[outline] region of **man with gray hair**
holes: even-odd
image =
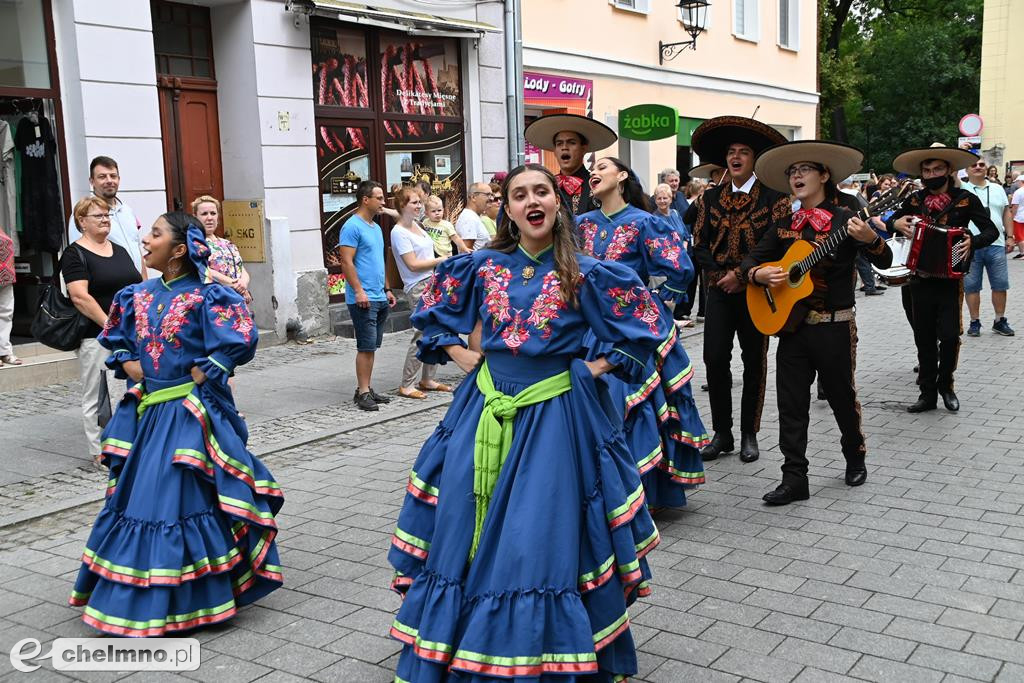
[[[673,193],[673,197],[671,205],[678,213],[681,218],[685,215],[689,205],[684,193],[681,189],[681,174],[677,169],[671,168],[666,168],[659,173],[659,183],[664,183],[669,185]],[[654,206],[653,193],[651,199],[651,206]]]
[[[469,188],[466,206],[459,215],[455,225],[456,232],[466,245],[469,250],[474,251],[484,247],[490,240],[490,235],[479,216],[484,213],[492,194],[490,185],[482,182],[475,182]]]

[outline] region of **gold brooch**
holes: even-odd
[[[159,303],[157,307],[157,313],[158,315],[161,314],[164,308],[164,304],[163,303]]]
[[[600,239],[603,240],[607,238],[607,230],[602,230],[599,234]]]
[[[535,274],[535,268],[530,265],[525,266],[522,272],[522,276],[524,281],[524,284],[530,280]]]

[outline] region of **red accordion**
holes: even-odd
[[[955,246],[964,239],[970,239],[970,233],[963,228],[936,225],[924,219],[914,222],[914,232],[906,266],[913,274],[939,278],[963,278],[970,266],[970,259],[956,260],[953,251]]]

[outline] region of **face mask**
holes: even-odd
[[[948,182],[948,176],[939,176],[925,179],[922,179],[922,183],[925,188],[929,190],[939,190]]]

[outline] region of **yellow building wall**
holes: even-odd
[[[778,45],[778,0],[758,0],[760,33],[757,42],[734,37],[733,0],[712,0],[710,28],[698,36],[696,50],[687,49],[663,65],[658,64],[658,44],[690,39],[671,0],[649,0],[649,12],[641,13],[616,8],[606,0],[523,0],[524,70],[593,79],[594,83],[593,118],[606,123],[622,109],[640,103],[661,103],[677,108],[680,116],[705,119],[720,115],[751,116],[789,132],[796,139],[814,138],[816,130],[817,93],[816,86],[817,19],[814,2],[799,0],[798,50],[784,48]],[[648,143],[634,143],[633,167],[649,189],[661,168],[676,166],[676,139],[667,139]],[[637,155],[637,147],[648,146]]]
[[[980,114],[985,122],[982,134],[982,150],[988,150],[1003,144],[1002,159],[1004,163],[1024,158],[1024,91],[1018,85],[1021,66],[1020,36],[1024,35],[1024,15],[1021,11],[1020,3],[1014,0],[985,0],[983,19],[983,39],[980,84]],[[1013,4],[1017,4],[1016,11],[1010,11]]]

